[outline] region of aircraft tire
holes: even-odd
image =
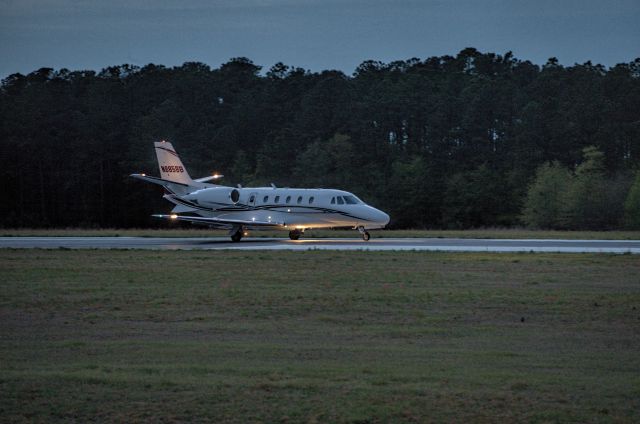
[[[297,240],[299,239],[301,234],[300,231],[294,230],[289,232],[289,238],[292,240]]]
[[[370,240],[370,236],[369,232],[367,232],[365,231],[362,235],[362,237],[364,241],[368,241]]]
[[[234,242],[239,242],[242,238],[242,231],[238,231],[231,236],[231,240]]]

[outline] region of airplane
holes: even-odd
[[[154,144],[160,170],[160,178],[142,174],[132,174],[131,177],[163,186],[166,191],[164,198],[175,205],[170,214],[154,214],[153,217],[177,221],[183,221],[218,228],[228,229],[232,241],[239,242],[248,231],[269,229],[288,230],[290,240],[297,240],[302,236],[305,230],[313,228],[333,228],[348,227],[358,230],[364,241],[369,241],[370,237],[368,230],[384,228],[389,221],[389,215],[365,203],[350,192],[332,189],[277,188],[272,182],[271,187],[232,187],[208,183],[223,177],[217,174],[195,180],[191,178],[175,150],[170,142],[162,141]]]

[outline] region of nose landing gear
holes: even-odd
[[[370,236],[369,232],[367,232],[363,226],[360,226],[357,228],[361,235],[364,241],[368,241],[370,240]]]

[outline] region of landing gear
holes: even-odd
[[[367,232],[363,226],[360,226],[357,228],[361,235],[364,241],[368,241],[370,240],[370,236],[369,232]]]
[[[243,233],[243,229],[240,227],[236,227],[238,228],[233,228],[230,232],[231,240],[234,242],[239,242],[242,238],[244,234]]]
[[[289,233],[289,238],[292,240],[298,240],[300,237],[302,233],[300,230],[291,230]]]

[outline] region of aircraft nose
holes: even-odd
[[[382,211],[375,209],[376,215],[376,221],[380,223],[382,226],[387,225],[390,220],[390,219],[389,215]]]

